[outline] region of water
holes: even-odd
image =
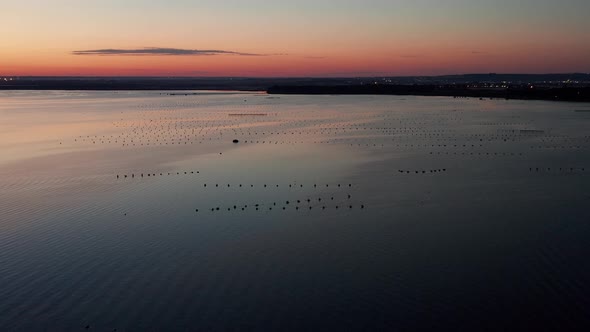
[[[590,244],[590,145],[588,104],[390,96],[269,96],[258,93],[198,92],[194,95],[169,95],[165,92],[50,92],[0,92],[0,330],[18,331],[145,330],[414,330],[447,329],[493,330],[542,328],[569,330],[590,327]]]

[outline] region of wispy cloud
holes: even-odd
[[[248,53],[224,50],[194,49],[163,48],[160,47],[144,47],[146,48],[130,49],[105,49],[81,50],[73,51],[72,54],[77,55],[90,55],[113,56],[201,56],[224,55],[251,56],[268,56],[273,54],[264,54]]]

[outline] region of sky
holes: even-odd
[[[146,76],[305,77],[437,75],[472,73],[553,73],[590,72],[590,0],[342,0],[169,0],[165,1],[147,0],[50,0],[0,0],[0,75],[27,76]]]

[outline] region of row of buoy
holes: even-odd
[[[282,145],[286,144],[290,145],[301,144],[336,144],[347,143],[345,142],[340,142],[346,139],[333,139],[335,140],[323,141],[248,141],[244,141],[244,143],[253,144],[267,144]],[[202,141],[187,141],[151,143],[124,143],[120,145],[123,147],[129,147],[152,146],[154,147],[171,145],[172,146],[192,145],[196,143],[202,144],[208,140]],[[366,147],[385,147],[408,148],[431,147],[441,147],[444,145],[420,144],[396,144],[391,146],[387,146],[382,143],[359,143],[355,144],[350,142],[349,146]],[[547,149],[581,149],[584,147],[578,146],[573,146],[569,147],[539,147],[540,150],[542,148]],[[483,145],[472,145],[465,144],[465,148],[472,148],[483,147]],[[117,142],[99,142],[105,144],[117,144]],[[237,139],[235,143],[236,144],[240,142]],[[220,137],[214,140],[221,140]],[[91,143],[96,144],[96,141]],[[213,139],[209,139],[210,142]],[[534,147],[530,148],[534,150]]]
[[[528,126],[532,124],[532,122],[480,122],[475,125],[484,126]],[[543,131],[534,130],[522,129],[521,132],[538,132],[536,133],[543,132]]]
[[[334,201],[336,197],[332,196],[329,200],[327,198],[323,199],[320,197],[316,199],[306,198],[308,199],[287,200],[283,202],[284,210],[286,206],[291,206],[297,204],[305,204],[306,201],[309,205],[316,202],[316,200],[319,205],[323,201]],[[249,206],[256,208],[260,208],[264,206],[275,207],[281,203],[273,202],[272,204],[268,204],[264,205],[260,204],[254,204]],[[240,209],[241,208],[236,205],[232,205],[234,210]],[[248,209],[248,205],[245,205],[241,207],[242,210]],[[352,196],[349,194],[347,194],[347,199],[350,200]],[[213,209],[219,210],[219,207]],[[231,207],[227,209],[231,211]],[[196,208],[196,212],[200,211]]]
[[[233,117],[238,117],[251,116],[255,117],[268,116],[268,113],[229,113],[228,116]]]
[[[424,147],[429,147],[454,148],[459,148],[463,147],[466,148],[470,148],[483,147],[483,145],[482,144],[476,145],[478,144],[465,144],[459,145],[453,144],[455,145],[439,144],[435,144],[429,145],[425,144]],[[408,146],[406,143],[406,147]],[[413,147],[413,145],[410,146]],[[418,145],[416,146],[421,146],[419,145]]]
[[[277,141],[267,140],[261,141],[245,140],[244,143],[255,144],[292,144],[337,144],[344,143],[354,139],[331,139],[333,140],[321,141]],[[208,140],[192,141],[163,141],[161,142],[148,140],[147,142],[141,142],[128,143],[124,142],[120,145],[124,147],[139,146],[154,146],[177,145],[191,145],[195,143],[202,144]],[[397,144],[393,147],[404,147],[408,148],[421,147],[450,147],[450,145],[445,145],[441,144],[437,145],[431,144]],[[385,147],[385,144],[381,143],[360,143],[356,144],[350,143],[349,146],[381,147]],[[482,143],[478,145],[470,144],[464,144],[463,147],[470,148],[483,147]],[[118,141],[100,141],[101,144],[118,144]],[[221,140],[221,138],[209,138],[208,141],[217,140]],[[237,139],[232,141],[235,144],[241,142]],[[96,141],[92,141],[93,145],[97,143]],[[454,145],[454,147],[461,147],[458,145]]]
[[[251,184],[249,185],[240,184],[236,185],[234,183],[233,187],[240,187],[238,188],[247,187],[254,188],[260,186],[258,187],[269,188],[280,188],[282,185],[277,184],[275,185],[266,184],[260,185]],[[330,187],[330,184],[321,185],[315,184],[306,186],[303,184],[289,184],[283,186],[287,187],[292,188],[298,188],[296,187],[302,188],[306,187],[321,188],[323,187],[328,188]],[[231,183],[226,185],[222,184],[223,185],[218,184],[212,185],[212,184],[209,186],[214,187],[232,187]],[[335,187],[346,187],[346,185],[342,184],[338,184],[334,185],[331,186]],[[207,184],[203,184],[203,187],[207,187],[209,185]],[[348,184],[347,187],[352,187],[352,184]]]
[[[182,175],[198,174],[201,172],[199,171],[183,171],[182,172],[178,172],[156,173],[137,173],[137,178],[151,177],[155,177],[159,175],[159,176]],[[136,174],[134,173],[133,173],[129,175],[127,174],[123,174],[121,175],[117,174],[116,177],[117,179],[124,178],[122,179],[129,178],[136,178]]]
[[[208,184],[204,183],[202,187],[217,187],[215,188],[221,187],[256,188],[260,187],[265,188],[279,188],[283,186],[291,188],[302,188],[307,187],[320,188],[324,187],[326,188],[330,188],[330,186],[339,188],[346,187],[350,187],[354,186],[351,183],[347,184],[318,184],[308,185],[292,183],[287,185],[285,184],[282,185],[278,184],[270,185],[272,184],[264,184],[260,185],[252,184],[247,185],[243,184],[220,184]],[[200,174],[200,171],[184,171],[182,172],[149,173],[127,174],[119,175],[118,173],[115,178],[119,179],[153,177],[160,176],[188,175],[195,174]]]
[[[433,144],[394,144],[391,146],[399,148],[429,148],[433,147],[438,148],[436,147],[445,148],[461,148],[463,147],[467,149],[472,149],[476,148],[485,147],[481,144],[474,144],[468,145],[470,144],[457,145],[453,145],[453,146],[445,144],[437,144],[439,145]]]
[[[458,155],[479,156],[523,156],[523,153],[503,152],[460,152],[462,153],[456,152],[431,152],[428,154],[433,155]]]
[[[337,144],[351,139],[336,139],[328,141],[265,141],[244,141],[244,143],[255,144],[312,144],[310,143],[319,144]],[[390,147],[405,148],[432,147],[449,148],[459,148],[463,147],[468,148],[474,148],[483,147],[483,144],[468,144],[458,145],[436,144],[395,144]],[[152,146],[175,145],[187,145],[188,143],[193,144],[193,141],[178,141],[180,142],[152,143],[144,143],[122,144],[122,146],[147,146],[154,145]],[[356,144],[350,143],[349,146],[381,147],[385,147],[385,144],[374,143]],[[240,142],[238,139],[231,141],[236,144]],[[572,146],[568,148],[583,148],[580,146]],[[195,141],[201,144],[206,141]],[[546,148],[559,148],[557,147],[543,147]],[[569,147],[560,147],[564,149]]]
[[[550,171],[559,172],[585,172],[587,168],[583,167],[576,167],[578,168],[570,167],[558,167],[560,168],[555,167],[551,168],[551,167],[542,168],[536,167],[530,167],[529,170],[531,172],[545,172],[543,171],[552,172]]]
[[[436,173],[445,172],[448,170],[445,168],[441,169],[427,170],[416,170],[412,171],[408,170],[398,170],[399,173],[410,174],[417,174]]]
[[[303,210],[313,210],[314,206],[309,206],[301,207],[296,205],[294,206],[281,206],[277,207],[275,206],[263,207],[258,205],[250,206],[250,209],[258,211],[276,211],[297,210],[295,211]],[[339,209],[343,208],[354,209],[355,205],[350,204],[350,205],[343,204],[345,205],[328,205],[316,206],[316,210],[325,210],[331,207],[334,209]],[[227,211],[245,211],[249,209],[248,204],[240,207],[235,206],[227,208]],[[215,207],[210,209],[211,212],[225,211],[225,208]],[[365,204],[356,205],[356,208],[365,209]],[[200,212],[200,209],[195,209],[195,212]]]

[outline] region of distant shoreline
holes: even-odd
[[[444,77],[359,78],[213,78],[117,77],[23,77],[0,81],[0,90],[38,91],[49,90],[80,91],[177,91],[176,95],[187,95],[181,91],[207,90],[253,92],[265,92],[269,94],[304,95],[359,95],[440,96],[460,98],[481,98],[581,102],[590,102],[590,75],[583,74],[561,75],[493,75],[464,75]]]
[[[529,88],[480,89],[463,86],[448,85],[444,86],[434,85],[366,85],[362,86],[276,86],[272,87],[267,90],[267,94],[292,94],[315,95],[403,95],[426,96],[439,96],[461,98],[482,98],[528,100],[563,101],[574,102],[590,102],[590,87],[570,88],[549,88],[545,89]]]

